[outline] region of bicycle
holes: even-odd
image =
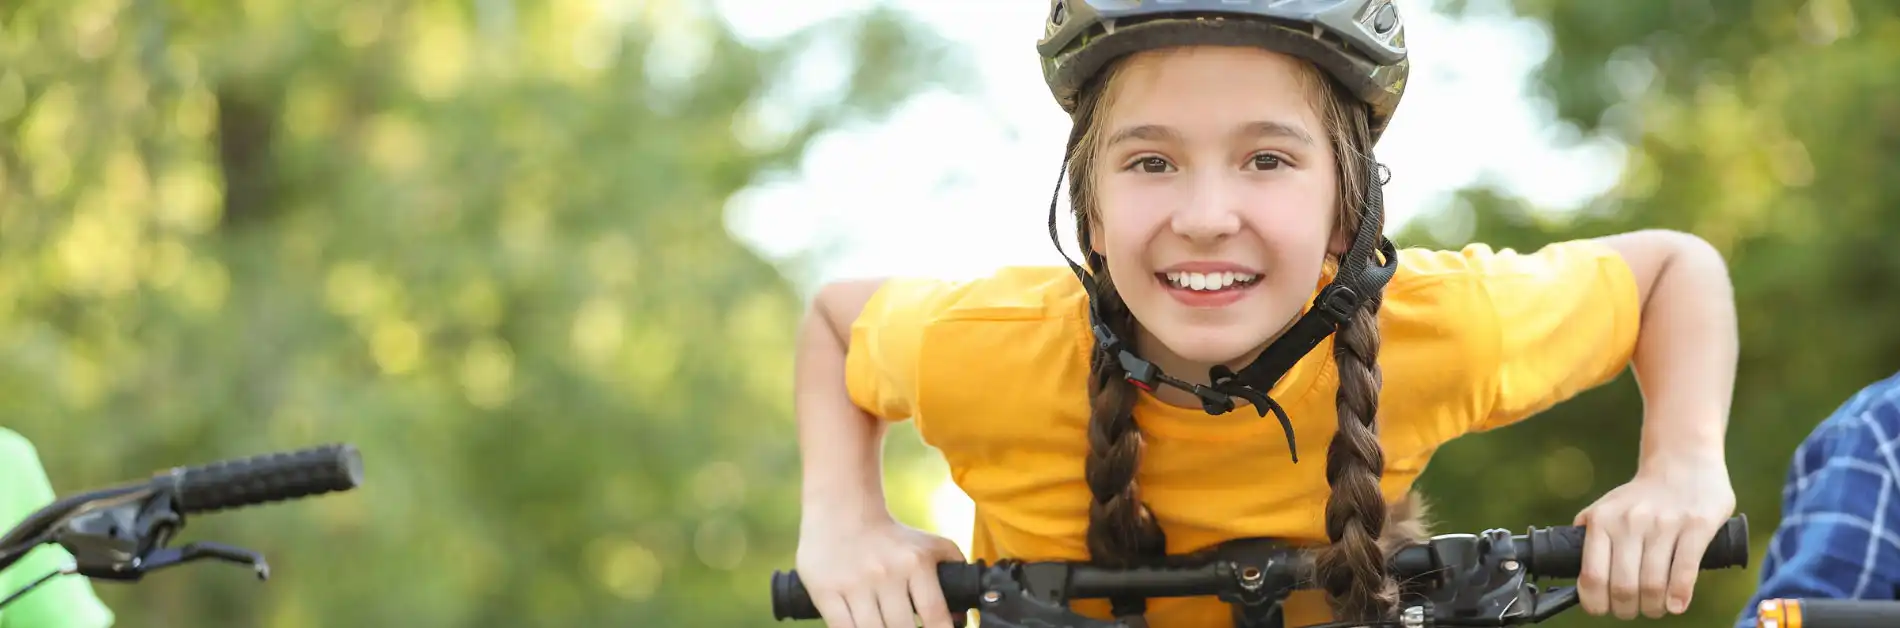
[[[1217,597],[1235,608],[1235,626],[1283,628],[1279,605],[1292,590],[1312,587],[1310,554],[1279,545],[1270,539],[1240,539],[1195,556],[1177,559],[1185,564],[1115,570],[1076,562],[1025,562],[1006,559],[991,565],[983,561],[939,563],[938,577],[953,616],[979,609],[984,628],[1136,628],[1125,621],[1092,619],[1073,612],[1066,606],[1070,600],[1119,597]],[[1579,601],[1574,585],[1541,591],[1528,581],[1540,578],[1574,579],[1580,571],[1586,529],[1576,526],[1556,526],[1513,535],[1506,529],[1489,529],[1480,534],[1444,534],[1397,552],[1390,564],[1403,588],[1400,619],[1374,622],[1336,622],[1305,628],[1507,626],[1538,623],[1574,606]],[[1711,542],[1699,566],[1704,570],[1747,566],[1749,548],[1746,516],[1732,517]],[[772,574],[773,613],[778,620],[820,618],[795,570]]]
[[[36,547],[50,542],[64,547],[75,559],[69,566],[44,575],[0,601],[0,610],[56,576],[75,574],[98,580],[135,582],[155,570],[204,559],[213,559],[250,566],[260,581],[268,579],[269,567],[261,553],[213,542],[194,542],[175,548],[166,546],[186,524],[185,516],[350,490],[361,484],[362,468],[360,454],[352,445],[338,444],[170,469],[147,480],[67,496],[34,512],[0,538],[0,570],[6,570]]]
[[[1777,598],[1764,600],[1758,604],[1756,628],[1857,628],[1900,625],[1900,600],[1801,598]]]

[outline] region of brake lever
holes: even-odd
[[[118,563],[81,565],[77,572],[89,578],[122,581],[137,581],[145,575],[158,570],[199,560],[210,559],[250,566],[260,582],[269,578],[269,565],[260,553],[242,548],[214,542],[194,542],[175,548],[165,547],[155,548],[129,561]]]
[[[1565,586],[1561,587],[1552,587],[1535,596],[1526,623],[1540,623],[1576,605],[1580,600],[1576,586]]]

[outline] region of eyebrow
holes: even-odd
[[[1112,146],[1126,141],[1137,140],[1161,142],[1170,141],[1180,142],[1181,137],[1178,131],[1171,127],[1160,125],[1137,125],[1118,129],[1104,146]],[[1247,123],[1242,126],[1241,132],[1252,137],[1280,137],[1294,140],[1310,145],[1316,144],[1311,136],[1299,127],[1275,121],[1263,120]]]

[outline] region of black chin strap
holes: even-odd
[[[1358,230],[1348,251],[1342,258],[1337,276],[1315,297],[1311,308],[1251,363],[1236,372],[1218,364],[1210,370],[1208,387],[1169,376],[1152,363],[1136,355],[1123,339],[1117,337],[1101,319],[1097,280],[1063,252],[1056,228],[1056,211],[1068,165],[1066,159],[1050,204],[1048,224],[1050,237],[1087,292],[1090,324],[1099,353],[1118,359],[1130,383],[1151,393],[1161,384],[1196,394],[1208,414],[1219,415],[1234,410],[1237,398],[1250,402],[1262,418],[1272,411],[1283,428],[1292,460],[1297,464],[1297,449],[1294,430],[1284,408],[1267,394],[1292,366],[1345,323],[1366,303],[1366,295],[1378,294],[1396,271],[1398,253],[1393,243],[1379,232],[1383,216],[1383,186],[1389,179],[1389,171],[1369,158],[1370,172]],[[1093,263],[1101,258],[1090,250],[1086,228],[1080,234],[1084,254]]]

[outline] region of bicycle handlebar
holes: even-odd
[[[1859,628],[1869,626],[1889,626],[1900,625],[1900,601],[1863,599],[1784,598],[1763,600],[1758,606],[1757,628]]]
[[[39,545],[56,542],[73,555],[76,564],[67,572],[98,579],[137,580],[147,573],[181,563],[208,558],[251,565],[260,579],[268,578],[268,567],[261,554],[215,543],[193,543],[177,548],[164,547],[185,524],[185,514],[210,512],[350,490],[361,484],[363,470],[359,452],[348,444],[335,444],[288,452],[282,452],[166,470],[149,479],[62,498],[32,513],[0,538],[0,571],[9,567]],[[0,601],[2,608],[47,579],[43,578]]]
[[[1306,552],[1284,551],[1255,567],[1217,559],[1196,566],[1113,569],[1080,563],[1002,561],[996,564],[948,562],[938,564],[938,579],[953,615],[989,605],[1009,596],[1040,597],[1059,606],[1069,600],[1123,596],[1148,597],[1234,596],[1239,589],[1255,590],[1274,582],[1282,596],[1287,590],[1311,587],[1311,558]],[[1530,578],[1574,579],[1580,573],[1586,529],[1578,526],[1532,527],[1526,535],[1512,535],[1502,530],[1487,531],[1484,535],[1448,534],[1401,550],[1390,560],[1395,579],[1435,590],[1477,586],[1454,597],[1458,604],[1481,605],[1496,591],[1510,592],[1516,585],[1476,571],[1479,563]],[[1729,520],[1710,543],[1700,563],[1703,570],[1747,566],[1749,548],[1746,516],[1738,515]],[[778,620],[821,618],[795,570],[772,574],[773,613]],[[1567,601],[1555,602],[1545,617],[1575,604],[1573,589]],[[1479,581],[1460,584],[1453,579],[1475,577]],[[1530,614],[1528,624],[1542,619]]]

